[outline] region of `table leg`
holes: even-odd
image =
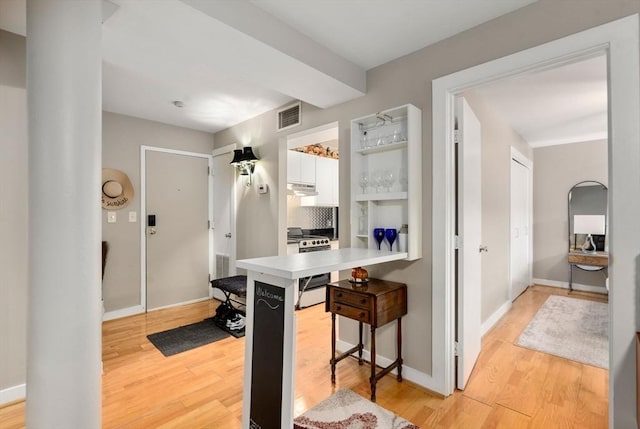
[[[336,315],[337,314],[333,313],[331,315],[332,322],[331,339],[331,358],[330,362],[331,366],[331,382],[335,385],[335,373],[336,361],[335,357],[336,331],[335,327]]]
[[[569,292],[573,291],[572,290],[572,281],[573,265],[571,264],[569,264]]]
[[[397,373],[397,379],[400,383],[402,380],[402,362],[403,364],[402,355],[402,339],[401,318],[397,318],[397,358],[398,362]]]
[[[363,365],[363,361],[362,357],[363,353],[363,323],[359,321],[359,340],[358,361],[359,365]]]
[[[376,403],[376,381],[377,383],[376,374],[376,344],[375,333],[376,329],[375,326],[371,326],[371,348],[370,353],[371,351],[371,375],[370,379],[371,393],[371,401]]]

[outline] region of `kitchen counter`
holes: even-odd
[[[238,260],[236,266],[244,269],[287,279],[295,279],[333,271],[348,269],[359,266],[373,265],[407,258],[407,253],[354,248],[339,249],[305,253],[299,253],[291,255],[277,256]]]
[[[406,259],[407,253],[354,248],[345,248],[305,253],[238,260],[236,266],[247,270],[246,325],[242,427],[283,428],[293,428],[296,325],[294,308],[298,295],[298,279],[324,273]]]

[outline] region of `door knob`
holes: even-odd
[[[488,252],[488,250],[487,246],[481,245],[480,244],[479,251],[480,253],[484,252]]]
[[[225,238],[230,238],[232,237],[231,233],[226,233],[225,236]]]
[[[155,235],[157,232],[156,228],[150,227],[148,230],[149,234],[151,235]]]

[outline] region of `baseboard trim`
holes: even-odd
[[[499,307],[486,321],[482,323],[481,328],[481,336],[484,336],[500,319],[502,317],[509,311],[512,306],[512,302],[508,300]]]
[[[25,399],[26,395],[26,384],[22,384],[20,385],[14,386],[4,389],[0,390],[0,406],[6,405],[12,402],[20,401]]]
[[[121,318],[139,314],[144,313],[144,307],[140,306],[135,306],[121,309],[107,312],[103,316],[103,321],[107,321]]]
[[[173,304],[155,308],[151,309],[147,309],[147,312],[157,311],[160,310],[177,307],[197,303],[199,302],[211,300],[213,298],[206,296],[208,297],[204,297],[191,300]]]
[[[403,378],[415,384],[431,391],[435,393],[444,395],[435,381],[432,376],[403,364],[402,371]],[[343,352],[350,349],[356,345],[339,340],[336,340],[336,347],[337,351]],[[376,359],[376,365],[385,367],[391,364],[393,360],[377,354]],[[370,351],[365,349],[363,352],[363,358],[370,361]],[[397,372],[394,368],[390,373],[397,374]]]
[[[574,282],[572,286],[573,286],[573,290],[606,294],[608,293],[606,287],[601,287],[597,286],[580,284]],[[543,279],[534,278],[533,280],[534,284],[538,285],[556,287],[565,289],[569,289],[569,283],[567,282],[558,281]]]

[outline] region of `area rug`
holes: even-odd
[[[298,417],[294,419],[294,429],[419,429],[419,427],[412,424],[404,419],[347,389],[342,389],[321,402]]]
[[[551,295],[546,301],[519,337],[517,345],[598,367],[608,369],[608,304],[560,296]]]
[[[228,337],[229,333],[221,329],[214,323],[213,318],[209,318],[200,322],[183,326],[165,331],[148,335],[147,337],[152,344],[165,356],[170,356],[208,344]]]

